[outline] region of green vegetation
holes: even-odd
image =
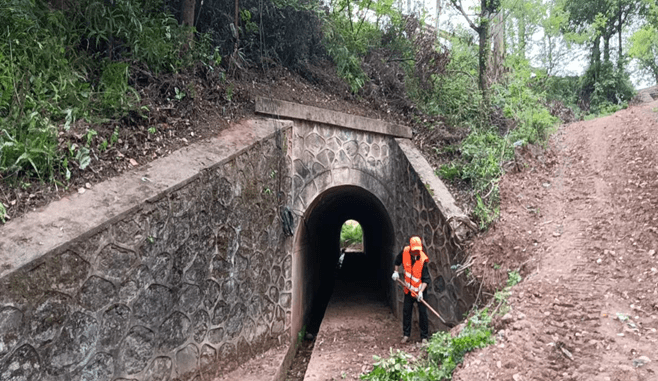
[[[502,290],[498,291],[489,306],[473,312],[458,335],[454,337],[448,332],[437,332],[431,338],[427,347],[425,356],[414,361],[409,354],[398,350],[387,358],[374,357],[374,367],[372,371],[361,375],[361,379],[372,381],[431,381],[450,380],[455,369],[463,360],[466,353],[495,343],[491,322],[493,317],[502,315],[508,312],[509,308],[507,304],[511,288],[522,280],[518,271],[510,271],[506,287]],[[493,310],[489,309],[496,304]]]
[[[502,166],[504,162],[513,159],[514,147],[527,144],[544,144],[553,126],[557,125],[559,119],[551,115],[546,105],[547,101],[543,93],[539,93],[531,84],[543,81],[545,74],[539,70],[532,69],[528,61],[518,56],[509,56],[505,63],[508,74],[490,88],[490,107],[483,105],[481,98],[464,96],[463,94],[478,94],[475,81],[463,81],[464,74],[460,73],[455,75],[455,81],[451,81],[451,77],[446,77],[439,81],[436,90],[437,94],[427,106],[431,110],[462,110],[453,114],[453,122],[462,124],[469,127],[470,132],[462,142],[459,150],[460,156],[439,168],[436,173],[443,178],[452,181],[458,180],[467,182],[473,190],[476,203],[472,212],[483,230],[497,218],[499,197],[498,190],[498,181],[503,172]],[[500,115],[505,123],[517,126],[511,129],[504,126],[496,126],[490,115],[483,115],[480,111],[489,109],[493,115]],[[463,70],[470,67],[471,76],[476,70],[475,62],[466,60],[467,56],[459,63]],[[461,83],[463,86],[447,87],[444,83]],[[459,45],[458,39],[453,46]]]
[[[6,213],[6,209],[3,203],[0,202],[0,220],[2,223],[6,222],[7,217]]]
[[[359,223],[353,220],[348,220],[342,225],[341,229],[340,238],[340,242],[341,248],[345,248],[351,245],[362,243],[363,239],[363,234],[361,226]]]
[[[441,15],[446,28],[437,29],[433,15],[422,9],[425,3],[388,0],[248,0],[201,3],[164,0],[83,0],[67,3],[51,0],[7,0],[0,7],[0,176],[10,184],[54,182],[62,187],[92,165],[97,153],[113,149],[123,128],[148,120],[151,112],[145,105],[145,87],[173,73],[188,72],[210,84],[218,79],[224,83],[218,102],[242,101],[232,80],[245,71],[263,72],[281,65],[315,83],[323,82],[310,67],[321,59],[333,61],[337,75],[343,79],[355,98],[367,98],[389,112],[404,114],[421,134],[440,129],[455,137],[435,141],[429,148],[443,164],[436,171],[437,175],[472,190],[472,215],[484,230],[498,217],[498,184],[505,163],[514,158],[514,148],[528,144],[543,145],[561,116],[566,121],[607,114],[626,107],[634,92],[629,79],[631,61],[643,75],[658,80],[657,50],[658,8],[653,0],[621,0],[615,3],[558,0],[482,1],[470,10],[459,0],[446,2],[467,23],[465,28]],[[175,104],[188,102],[196,97],[194,85],[178,82],[161,89],[163,99]],[[565,76],[564,66],[573,60],[572,46],[580,46],[588,50],[586,69],[582,76]],[[82,119],[88,126],[83,139],[71,139],[71,130]],[[502,13],[505,17],[506,39],[495,33]],[[150,125],[144,126],[150,137],[164,133]],[[638,25],[631,38],[625,36],[632,19]],[[105,134],[100,124],[115,126],[113,135]]]
[[[43,181],[69,180],[71,163],[75,162],[80,169],[85,169],[89,164],[88,148],[92,143],[95,131],[91,129],[86,136],[86,147],[65,143],[59,138],[60,132],[68,130],[75,121],[82,118],[92,122],[121,118],[137,108],[141,97],[129,83],[131,68],[143,67],[155,73],[179,70],[204,54],[208,46],[200,43],[197,48],[183,52],[188,28],[179,25],[173,16],[163,10],[163,4],[156,0],[119,0],[111,4],[96,0],[85,0],[74,2],[64,10],[54,10],[44,0],[11,0],[0,5],[0,87],[0,173],[6,178],[35,177]],[[115,142],[103,143],[105,148]]]
[[[297,340],[296,344],[299,346],[303,341],[306,335],[306,325],[303,325],[301,330],[298,332],[297,336]]]
[[[642,6],[639,13],[644,17],[645,22],[640,29],[633,34],[630,39],[629,56],[637,61],[640,73],[658,83],[658,5],[655,1],[647,0],[642,0]]]

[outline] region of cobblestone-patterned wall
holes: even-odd
[[[395,208],[393,204],[395,190],[393,180],[395,173],[391,164],[391,145],[396,145],[395,140],[387,136],[305,121],[295,121],[292,159],[293,193],[296,197],[293,201],[294,209],[299,215],[303,214],[314,199],[325,190],[339,185],[358,185],[377,196],[393,215]]]
[[[332,188],[344,185],[355,185],[365,189],[377,197],[385,207],[394,226],[396,247],[387,260],[392,269],[394,257],[407,243],[412,234],[421,236],[431,263],[429,267],[433,282],[431,288],[426,294],[427,301],[450,323],[458,323],[471,302],[464,291],[463,279],[456,277],[451,267],[463,260],[462,253],[455,239],[451,237],[451,229],[432,196],[407,159],[403,151],[393,137],[361,131],[352,130],[314,122],[295,121],[292,152],[294,209],[299,218],[305,213],[315,198]],[[390,293],[398,303],[398,311],[402,310],[403,292],[391,282]],[[445,328],[436,317],[430,316],[433,330]]]
[[[444,320],[452,325],[458,324],[472,303],[472,297],[466,289],[465,276],[457,276],[451,266],[463,263],[463,251],[452,234],[451,229],[445,217],[439,209],[432,195],[405,156],[398,145],[392,154],[399,159],[394,161],[397,175],[396,184],[396,241],[400,250],[409,244],[409,238],[415,234],[422,238],[424,249],[430,260],[429,269],[432,282],[428,290],[424,295],[427,302],[442,316]],[[432,330],[447,328],[432,313],[428,311]],[[404,294],[401,289],[397,288],[398,311],[402,310]]]
[[[237,156],[202,173],[183,186],[143,205],[120,221],[108,223],[5,277],[0,286],[0,380],[5,381],[32,380],[65,380],[81,381],[197,379],[235,367],[236,361],[265,351],[277,343],[288,343],[290,339],[292,268],[291,247],[281,225],[280,208],[290,196],[291,179],[286,158],[288,143],[285,131],[256,144]]]

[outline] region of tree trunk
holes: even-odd
[[[238,49],[240,40],[239,25],[239,0],[235,0],[235,12],[234,17],[235,37],[236,41],[234,47],[234,54],[237,54]]]
[[[597,35],[594,40],[593,42],[592,51],[591,61],[591,65],[593,65],[600,62],[600,42],[601,36]]]
[[[520,52],[521,56],[521,57],[525,59],[526,55],[525,56],[526,46],[526,26],[525,19],[523,16],[519,18],[518,23],[518,51]]]
[[[237,69],[242,69],[242,60],[239,54],[240,35],[239,22],[240,18],[239,7],[239,0],[235,0],[235,8],[233,28],[234,36],[235,40],[233,53],[231,54],[229,62],[229,69],[235,74]]]
[[[196,0],[183,0],[181,3],[181,9],[180,7],[181,15],[181,23],[182,25],[190,27],[194,25],[194,18],[195,12]],[[194,36],[192,29],[187,33],[187,42],[183,46],[181,51],[185,52],[192,48]]]
[[[553,63],[553,53],[552,38],[550,34],[547,34],[548,47],[547,48],[548,57],[547,68],[548,68],[547,73],[549,76],[552,75]]]
[[[195,10],[196,0],[183,0],[181,3],[181,24],[188,26],[193,26],[194,22]]]
[[[488,104],[487,79],[487,64],[489,53],[489,34],[488,36],[489,23],[489,19],[482,18],[482,20],[478,31],[479,41],[479,74],[478,83],[480,91],[482,92],[483,100]]]
[[[436,28],[437,40],[440,36],[440,23],[441,5],[441,0],[436,0]]]
[[[606,35],[605,37],[604,35],[604,53],[603,51],[604,57],[604,62],[607,63],[610,61],[610,35]]]
[[[487,67],[490,51],[490,39],[489,31],[491,20],[491,12],[490,7],[487,6],[487,0],[481,0],[480,25],[476,28],[479,38],[479,73],[478,82],[479,88],[482,94],[484,104],[486,108],[489,103],[488,92]]]
[[[617,29],[618,37],[618,41],[619,45],[618,50],[618,66],[619,70],[621,70],[623,66],[622,42],[622,14],[621,3],[620,1],[620,5],[618,21],[618,31]]]
[[[503,12],[501,11],[494,17],[495,23],[492,28],[491,37],[493,41],[493,58],[491,70],[494,81],[497,81],[502,73],[505,55],[505,40]]]

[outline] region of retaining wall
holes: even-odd
[[[291,246],[278,213],[288,196],[291,182],[285,160],[291,123],[271,120],[246,121],[234,131],[225,131],[220,137],[181,151],[86,192],[55,203],[44,210],[12,222],[0,229],[0,379],[4,380],[185,380],[218,375],[237,366],[238,361],[290,342],[291,278]]]

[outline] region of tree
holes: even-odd
[[[650,74],[658,85],[658,29],[652,25],[645,25],[645,26],[633,34],[630,40],[631,45],[629,51],[629,56],[635,59],[637,59],[642,71],[647,74]]]
[[[570,48],[572,42],[566,40],[572,40],[564,36],[561,32],[567,20],[568,15],[564,12],[563,8],[554,2],[550,2],[546,10],[546,15],[541,21],[541,27],[543,31],[542,48],[540,59],[548,75],[553,75],[566,60],[566,57],[570,55],[573,60],[574,53]]]
[[[501,5],[500,0],[480,0],[480,8],[478,16],[478,25],[473,21],[466,12],[462,4],[462,0],[450,0],[450,2],[463,16],[469,25],[478,35],[479,44],[478,57],[478,86],[482,94],[484,102],[488,104],[488,94],[487,71],[488,62],[490,51],[490,39],[489,30],[492,19],[500,9]]]
[[[601,53],[603,53],[603,62],[610,62],[610,40],[616,33],[619,37],[618,58],[618,68],[622,70],[623,60],[623,46],[622,33],[624,27],[637,12],[640,4],[643,0],[568,0],[563,2],[563,6],[568,15],[568,21],[565,25],[567,31],[579,34],[588,34],[591,47],[590,65],[601,63]],[[601,43],[603,43],[603,51],[601,51]]]
[[[519,54],[522,58],[526,58],[527,46],[528,37],[534,35],[539,28],[546,13],[546,6],[539,0],[527,0],[523,1],[515,0],[504,0],[501,7],[505,10],[507,21],[512,39],[517,44],[514,46],[514,51]]]
[[[194,26],[194,20],[196,0],[183,0],[181,3],[181,24],[188,26]]]
[[[658,85],[658,4],[646,0],[646,6],[642,8],[642,13],[644,14],[646,22],[642,27],[631,36],[630,41],[629,56],[637,60],[643,73],[651,75]]]

